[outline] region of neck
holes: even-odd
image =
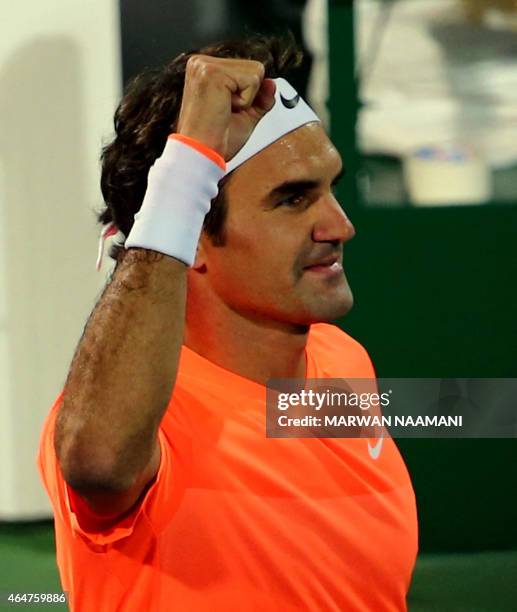
[[[306,365],[305,348],[310,327],[248,317],[231,309],[224,303],[211,300],[205,304],[201,299],[194,300],[190,295],[188,301],[184,342],[187,347],[216,364],[242,376],[264,385],[271,378],[304,378],[306,374]]]

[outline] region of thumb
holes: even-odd
[[[271,79],[264,79],[261,84],[261,85],[253,102],[252,106],[259,116],[261,117],[267,113],[275,105],[275,99],[276,83]]]

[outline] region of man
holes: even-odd
[[[148,81],[138,79],[121,102],[115,118],[116,138],[104,152],[102,185],[107,207],[101,220],[114,223],[128,239],[116,252],[118,264],[84,331],[63,390],[45,423],[39,457],[40,469],[55,510],[57,555],[63,588],[69,591],[73,610],[245,611],[250,610],[403,610],[417,548],[414,498],[407,471],[391,438],[372,448],[365,439],[265,438],[265,383],[271,378],[375,377],[368,355],[359,344],[337,328],[324,323],[348,312],[353,299],[341,266],[342,247],[355,231],[333,195],[332,186],[342,172],[342,160],[312,111],[281,76],[296,63],[296,52],[277,39],[256,38],[238,43],[224,43],[178,58]]]

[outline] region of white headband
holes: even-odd
[[[307,123],[321,120],[291,85],[283,77],[274,79],[276,86],[275,103],[271,110],[259,121],[251,135],[245,144],[240,150],[226,165],[226,175],[260,151],[277,140],[284,135]]]

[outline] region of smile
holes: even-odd
[[[304,270],[307,272],[315,273],[315,274],[327,276],[332,276],[340,274],[344,271],[341,263],[338,259],[334,257],[327,260],[323,260],[313,265],[305,267]]]

